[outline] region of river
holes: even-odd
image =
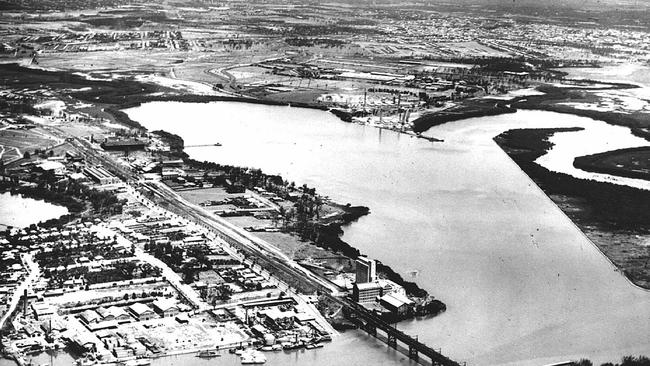
[[[6,192],[0,194],[0,229],[4,230],[5,228],[10,226],[19,228],[27,226],[51,219],[57,218],[69,212],[65,207],[51,204],[41,200],[35,200]]]
[[[585,356],[597,361],[614,361],[627,354],[647,353],[650,348],[650,293],[633,287],[491,139],[499,133],[512,128],[541,127],[599,126],[603,134],[612,131],[590,119],[542,111],[521,111],[514,114],[470,119],[434,127],[428,134],[445,139],[445,143],[433,143],[392,132],[341,122],[331,114],[316,110],[225,102],[202,104],[155,102],[125,111],[150,130],[161,129],[183,136],[187,145],[222,143],[221,147],[188,148],[187,152],[195,159],[258,168],[310,186],[338,201],[370,206],[372,213],[345,229],[344,239],[363,252],[390,265],[408,278],[407,274],[417,270],[415,281],[448,304],[448,312],[436,318],[399,323],[402,329],[457,360],[483,365],[537,365]],[[328,347],[346,347],[346,340]]]

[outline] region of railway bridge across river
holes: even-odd
[[[358,316],[362,323],[361,329],[373,336],[377,337],[377,331],[380,330],[386,334],[385,340],[389,347],[396,349],[398,348],[398,342],[402,343],[408,351],[408,357],[422,364],[428,359],[432,365],[449,366],[460,366],[461,364],[450,359],[434,349],[419,341],[417,337],[413,337],[397,329],[392,325],[388,323],[375,314],[359,304],[348,299],[338,299]]]

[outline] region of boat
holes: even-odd
[[[141,358],[139,359],[129,360],[122,363],[123,366],[144,366],[149,365],[151,364],[151,360],[147,358]]]
[[[332,337],[329,335],[324,335],[320,337],[320,340],[325,342],[329,342],[332,341]]]
[[[88,358],[82,358],[84,359],[79,359],[76,361],[76,365],[79,366],[91,366],[96,364],[97,362],[96,360]]]
[[[201,351],[195,355],[197,356],[195,357],[206,358],[210,358],[219,357],[222,355],[215,350],[203,350],[205,351]]]
[[[259,348],[260,351],[266,352],[277,351],[281,351],[283,348],[283,346],[279,344],[276,344],[272,345],[267,345]]]
[[[246,364],[244,365],[253,364],[263,364],[266,362],[266,358],[261,352],[257,351],[254,351],[250,352],[246,352],[241,355],[241,364]]]
[[[302,348],[305,346],[304,343],[300,342],[296,342],[292,343],[289,343],[284,345],[283,348],[285,350],[293,350]]]

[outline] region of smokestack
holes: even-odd
[[[28,297],[27,290],[25,287],[23,297],[23,316],[26,317],[27,315],[27,307]]]

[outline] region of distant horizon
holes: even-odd
[[[412,3],[449,4],[471,4],[488,6],[509,7],[517,7],[521,6],[526,7],[553,8],[551,7],[597,10],[604,6],[610,8],[619,6],[625,9],[636,8],[650,8],[650,2],[641,0],[419,0]],[[364,2],[381,4],[392,3],[402,3],[402,1],[392,0],[361,0]],[[358,3],[359,1],[353,0],[352,3]],[[349,0],[341,2],[351,2]]]

